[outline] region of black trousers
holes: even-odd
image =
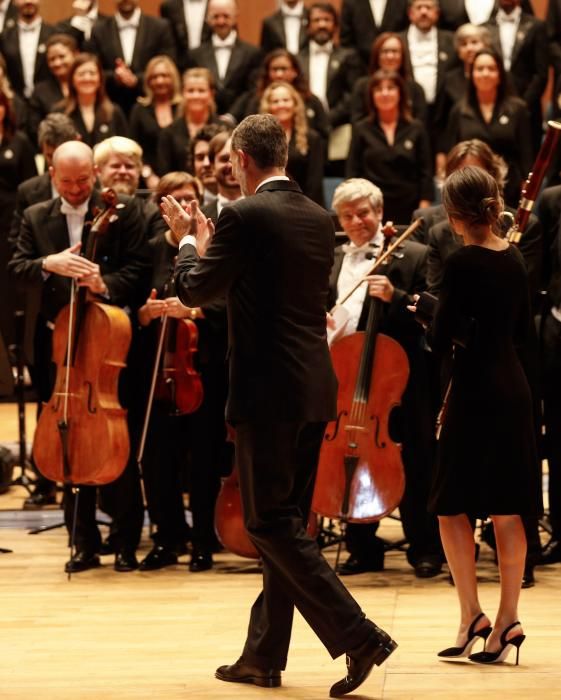
[[[236,453],[245,523],[250,537],[261,555],[263,566],[263,588],[251,610],[248,633],[242,656],[247,663],[264,668],[285,669],[294,611],[296,607],[334,658],[362,643],[374,628],[323,556],[315,540],[307,534],[306,528],[316,475],[318,456],[325,428],[325,423],[242,422],[236,425]]]

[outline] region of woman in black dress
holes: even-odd
[[[369,81],[370,116],[353,124],[351,144],[347,163],[346,178],[357,177],[370,180],[382,190],[384,195],[384,214],[387,219],[399,224],[409,223],[414,210],[429,206],[433,198],[432,166],[429,139],[424,125],[418,120],[411,117],[404,81],[397,72],[378,70]]]
[[[324,149],[321,137],[315,130],[310,128],[306,119],[304,103],[300,95],[292,85],[282,82],[273,82],[265,90],[261,100],[260,113],[271,113],[278,118],[285,132],[288,144],[288,153],[287,174],[299,184],[304,194],[322,206],[324,205],[323,184]]]
[[[485,142],[507,162],[508,172],[505,193],[505,200],[510,206],[517,207],[522,183],[526,178],[532,166],[534,155],[532,143],[530,116],[525,103],[520,98],[512,96],[501,57],[491,49],[483,49],[476,54],[472,65],[467,92],[464,97],[449,113],[448,127],[441,146],[442,151],[447,152],[458,142],[476,138]]]
[[[440,293],[440,301],[433,325],[432,349],[442,358],[453,352],[450,389],[438,446],[437,461],[429,507],[438,515],[443,546],[460,601],[461,621],[455,646],[441,651],[439,656],[445,658],[467,656],[478,637],[488,640],[486,650],[469,656],[470,660],[482,663],[502,662],[512,647],[519,648],[524,638],[517,611],[526,553],[526,540],[520,515],[538,515],[541,511],[541,494],[530,390],[518,354],[518,348],[524,345],[530,331],[531,317],[527,275],[520,252],[497,235],[503,203],[495,180],[481,168],[470,166],[453,172],[444,184],[443,201],[453,227],[464,239],[464,246],[448,258]],[[480,517],[490,515],[495,529],[501,584],[500,604],[492,629],[490,618],[483,613],[478,598],[473,534],[468,515]]]

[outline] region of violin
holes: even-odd
[[[118,381],[120,372],[124,367],[131,340],[131,324],[125,311],[118,307],[103,303],[83,287],[77,288],[76,280],[72,280],[70,303],[61,309],[55,321],[53,333],[53,361],[56,365],[56,379],[52,396],[44,406],[37,423],[33,446],[33,457],[40,472],[48,479],[70,485],[100,485],[114,481],[123,471],[127,463],[130,448],[126,414],[118,400]],[[117,209],[124,207],[113,190],[107,189],[101,192],[105,208],[97,212],[87,232],[85,256],[94,262],[98,239],[105,234],[109,226],[117,217]]]
[[[339,385],[336,420],[329,423],[322,444],[312,505],[312,510],[323,516],[347,522],[374,522],[391,513],[399,504],[403,496],[405,481],[400,445],[391,439],[389,428],[390,413],[399,405],[409,377],[409,365],[406,353],[397,341],[379,332],[383,301],[370,297],[366,330],[353,333],[335,341],[331,347],[331,357]],[[343,299],[339,301],[339,306],[372,274],[382,268],[420,224],[417,220],[394,242],[390,244],[394,231],[386,228],[383,250],[366,277],[359,281]]]

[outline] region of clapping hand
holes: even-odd
[[[161,209],[163,217],[177,243],[187,234],[193,235],[196,239],[196,245],[199,256],[203,256],[214,233],[214,226],[211,220],[205,217],[200,210],[196,200],[191,201],[189,211],[186,211],[173,196],[169,195],[163,197],[161,201]]]

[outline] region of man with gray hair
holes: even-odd
[[[417,577],[428,578],[440,573],[443,560],[436,517],[427,513],[427,507],[434,443],[427,360],[423,340],[423,333],[418,324],[412,322],[407,307],[413,295],[426,289],[427,246],[407,239],[377,274],[367,276],[368,284],[360,286],[342,305],[349,315],[343,335],[364,330],[371,305],[378,299],[380,318],[379,331],[397,341],[407,353],[410,371],[409,381],[397,416],[391,416],[392,438],[401,443],[406,485],[400,508],[403,529],[409,543],[407,558]],[[366,179],[354,178],[341,183],[335,191],[332,205],[351,243],[336,248],[330,283],[330,307],[345,296],[371,269],[374,261],[391,240],[395,232],[382,229],[383,195],[379,188]],[[346,543],[350,556],[340,569],[340,575],[350,575],[370,571],[381,571],[384,567],[384,542],[376,536],[378,522],[369,525],[349,524],[346,529]]]
[[[226,294],[230,341],[230,383],[226,414],[236,433],[235,446],[246,529],[263,562],[263,589],[252,607],[247,639],[239,661],[216,669],[217,679],[277,688],[286,664],[295,606],[302,614],[334,659],[346,652],[348,674],[330,688],[331,697],[339,697],[357,688],[367,677],[374,666],[382,664],[398,645],[387,634],[368,619],[333,571],[306,530],[320,449],[326,424],[335,418],[337,385],[326,340],[326,311],[329,275],[333,260],[334,230],[328,213],[303,195],[299,187],[286,176],[287,142],[281,125],[272,115],[251,115],[232,132],[231,167],[245,197],[222,210],[214,236],[208,223],[194,205],[189,216],[172,198],[164,198],[163,209],[167,224],[182,238],[176,270],[176,290],[185,305],[198,306]],[[196,236],[189,235],[193,216],[197,218]]]

